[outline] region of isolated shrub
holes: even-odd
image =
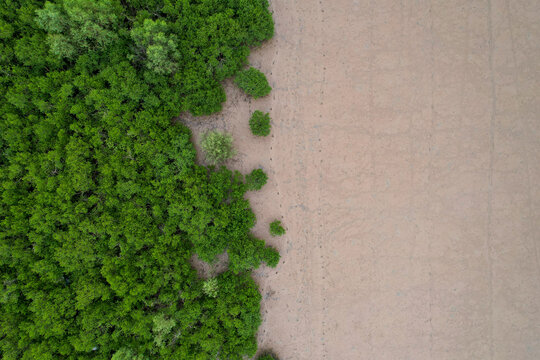
[[[211,131],[203,134],[201,141],[201,147],[205,154],[206,159],[211,165],[216,165],[225,161],[229,159],[235,155],[235,151],[233,147],[233,142],[231,134],[224,133],[217,131]]]
[[[270,121],[270,117],[268,113],[264,113],[258,110],[256,110],[252,115],[249,121],[249,125],[252,133],[257,136],[266,136],[270,134],[270,127],[271,129]]]
[[[268,177],[265,172],[261,169],[254,169],[251,173],[246,176],[246,189],[249,190],[260,190],[267,182]]]
[[[263,261],[267,264],[266,265],[272,268],[276,267],[279,262],[280,258],[280,255],[278,251],[272,247],[267,247],[265,248],[265,252],[262,261]]]
[[[235,83],[246,93],[251,96],[255,98],[259,98],[270,94],[271,88],[264,74],[255,68],[251,67],[251,68],[239,72],[235,79]]]
[[[285,229],[282,227],[281,222],[282,221],[276,220],[271,223],[270,224],[270,234],[273,236],[280,236],[284,234],[285,234]]]

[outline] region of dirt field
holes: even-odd
[[[274,90],[267,99],[251,101],[230,85],[226,110],[212,118],[187,121],[196,132],[213,127],[232,131],[240,155],[229,165],[246,172],[261,165],[272,179],[263,191],[249,194],[259,221],[255,232],[280,249],[283,262],[275,269],[262,268],[256,274],[264,295],[264,323],[259,336],[262,349],[273,348],[282,360],[429,359],[540,359],[540,75],[540,2],[536,0],[439,1],[409,0],[272,0],[276,28],[275,38],[254,52],[251,63],[266,72]],[[271,138],[257,139],[249,133],[248,118],[255,109],[270,111],[274,123]],[[269,238],[268,222],[281,217],[289,232],[283,238]]]

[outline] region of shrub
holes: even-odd
[[[262,169],[254,169],[250,174],[246,176],[246,189],[249,190],[260,190],[267,182],[268,177],[264,172]]]
[[[270,121],[270,117],[268,113],[264,113],[258,110],[252,114],[252,115],[249,121],[249,125],[252,133],[257,136],[266,136],[270,134],[270,127],[271,129]]]
[[[268,266],[272,268],[276,267],[279,262],[280,258],[280,255],[278,251],[272,247],[266,247],[264,253],[263,260],[267,265]]]
[[[217,131],[206,132],[202,137],[201,144],[202,149],[205,154],[206,160],[213,165],[216,165],[225,161],[229,159],[235,155],[235,151],[232,142],[233,142],[231,134],[224,133]]]
[[[285,234],[285,230],[281,225],[281,221],[277,220],[276,220],[271,223],[270,224],[270,234],[273,236],[280,236],[284,234]]]
[[[264,74],[255,68],[251,67],[251,68],[239,72],[235,79],[235,83],[246,93],[251,96],[255,98],[259,98],[270,94],[271,88]]]
[[[278,360],[277,356],[272,353],[268,352],[266,352],[262,354],[256,359],[259,360]]]

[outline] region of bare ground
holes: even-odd
[[[540,99],[540,2],[536,0],[433,1],[421,0],[272,0],[277,35],[252,54],[251,63],[266,73],[274,89],[266,99],[250,100],[228,83],[228,101],[223,112],[208,119],[185,119],[197,134],[208,128],[228,129],[234,135],[239,154],[229,165],[244,172],[260,166],[271,176],[268,186],[248,195],[259,220],[254,232],[280,249],[283,258],[277,269],[262,268],[255,273],[263,294],[264,322],[258,334],[262,349],[273,348],[282,360],[345,359],[540,359]],[[270,111],[274,123],[271,136],[262,140],[249,133],[248,120],[252,110]],[[281,218],[289,231],[283,238],[269,238],[268,222]]]

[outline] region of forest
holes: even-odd
[[[261,322],[259,289],[249,273],[263,263],[276,267],[280,254],[249,232],[257,220],[244,194],[253,189],[252,179],[218,164],[207,167],[197,163],[189,128],[171,120],[183,112],[200,115],[218,112],[226,98],[221,81],[247,70],[249,49],[272,37],[275,28],[266,0],[5,0],[0,3],[0,277],[0,357],[5,360],[92,359],[136,360],[151,359],[242,359],[257,352],[256,332]],[[211,279],[200,279],[190,260],[194,256],[211,263],[221,253],[228,252],[229,270]],[[245,76],[238,81],[258,97],[271,90],[258,72],[253,87]]]

